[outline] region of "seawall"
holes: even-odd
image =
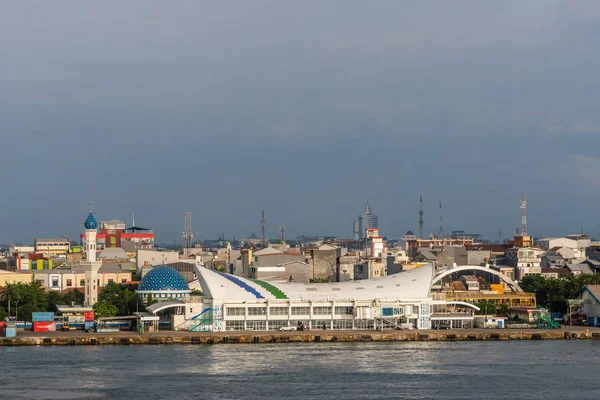
[[[91,345],[148,345],[171,344],[232,344],[245,343],[249,344],[272,343],[347,342],[382,342],[405,341],[488,341],[511,340],[600,340],[600,330],[581,329],[573,330],[566,329],[554,330],[483,330],[430,331],[342,331],[280,332],[242,332],[208,333],[176,332],[172,331],[140,335],[132,332],[121,332],[113,334],[91,334],[72,332],[66,334],[57,332],[40,335],[24,334],[14,338],[0,338],[0,346],[47,346],[60,345],[64,346]]]

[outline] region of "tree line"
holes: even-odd
[[[553,312],[568,313],[568,307],[567,300],[578,298],[586,285],[595,285],[600,284],[600,275],[582,275],[570,276],[561,279],[543,277],[539,275],[526,275],[519,284],[525,292],[535,293],[538,306],[542,306]]]
[[[84,293],[76,289],[67,292],[61,295],[59,292],[45,288],[37,281],[29,283],[21,283],[7,284],[0,294],[0,320],[5,320],[10,309],[10,317],[18,317],[18,320],[31,321],[33,312],[39,312],[46,311],[57,312],[57,305],[68,305],[75,304],[80,305],[84,303]],[[99,295],[98,302],[93,306],[96,318],[105,317],[130,315],[137,311],[146,311],[139,295],[134,292],[137,288],[137,284],[123,284],[111,282],[103,288]]]

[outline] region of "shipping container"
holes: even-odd
[[[95,320],[94,315],[94,311],[89,311],[84,313],[85,319],[86,322],[93,321]]]
[[[52,312],[33,312],[32,315],[32,321],[35,322],[53,322],[54,320],[54,313]]]
[[[33,326],[34,332],[55,332],[56,330],[56,323],[52,322],[34,322]]]

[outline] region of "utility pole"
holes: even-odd
[[[419,220],[420,232],[420,239],[423,239],[423,199],[421,194],[420,199]]]

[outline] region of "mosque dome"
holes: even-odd
[[[180,293],[185,292],[189,293],[191,292],[185,279],[179,272],[172,268],[167,266],[160,266],[152,269],[143,277],[138,286],[137,291],[149,293],[153,292],[165,294],[169,292],[175,292]]]
[[[97,221],[93,215],[93,214],[90,210],[90,212],[86,220],[84,225],[86,229],[97,229],[98,225]]]

